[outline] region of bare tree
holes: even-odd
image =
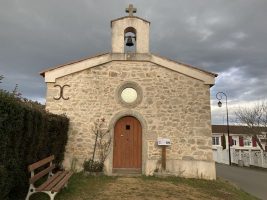
[[[104,163],[104,162],[106,159],[110,151],[111,139],[110,133],[109,130],[105,130],[107,131],[103,131],[99,132],[99,136],[98,137],[99,139],[97,143],[98,150],[100,162]]]
[[[92,129],[93,134],[94,132],[95,137],[95,141],[93,153],[92,159],[94,162],[95,157],[96,149],[98,152],[100,162],[104,163],[109,153],[110,149],[111,141],[110,130],[104,128],[105,119],[103,118],[100,119],[97,119],[94,123],[94,125]]]
[[[265,100],[266,101],[259,102],[254,105],[251,107],[245,107],[241,108],[241,106],[235,113],[235,114],[237,118],[237,122],[245,126],[244,131],[248,134],[254,136],[258,145],[259,145],[262,150],[264,150],[259,138],[257,137],[260,135],[266,134],[267,126],[267,101]]]

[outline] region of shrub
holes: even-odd
[[[9,191],[10,186],[11,187],[10,183],[11,184],[9,180],[8,182],[9,176],[8,171],[2,164],[0,167],[0,183],[1,193],[0,197],[3,199],[6,199],[8,195]]]
[[[25,198],[29,184],[28,182],[29,174],[27,170],[27,166],[32,163],[51,155],[55,155],[55,161],[57,166],[60,166],[64,156],[65,147],[67,140],[68,125],[69,121],[67,117],[53,114],[46,112],[41,104],[27,100],[4,91],[0,89],[0,170],[0,199],[21,199]]]
[[[94,161],[93,159],[89,159],[89,160],[84,162],[83,167],[84,167],[84,171],[91,172],[101,172],[103,171],[104,163],[100,161]]]

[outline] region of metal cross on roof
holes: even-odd
[[[125,11],[127,12],[125,13],[129,13],[129,16],[133,16],[134,15],[132,14],[137,12],[137,9],[133,7],[132,3],[131,5],[130,3],[128,9],[127,7]]]

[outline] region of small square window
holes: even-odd
[[[126,130],[130,130],[130,125],[126,125]]]
[[[219,138],[218,136],[214,136],[216,137],[212,137],[212,145],[220,145]]]
[[[252,142],[250,138],[245,138],[244,141],[244,146],[248,146],[248,147],[252,146]]]

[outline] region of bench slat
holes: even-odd
[[[56,178],[48,185],[42,190],[46,191],[49,191],[59,183],[68,172],[69,171],[64,171]]]
[[[32,177],[30,179],[30,183],[32,184],[42,177],[47,174],[55,168],[55,167],[54,163],[52,166],[50,166],[47,168],[38,173]]]
[[[68,172],[65,176],[52,190],[52,192],[59,192],[59,191],[66,183],[71,176],[72,174],[72,172]]]
[[[50,184],[59,176],[61,175],[62,171],[58,171],[58,172],[48,179],[46,180],[48,181],[46,181],[37,188],[36,187],[36,191],[42,191]]]
[[[50,156],[46,158],[32,164],[28,166],[28,171],[30,172],[40,167],[41,166],[42,166],[52,161],[53,159],[54,161],[54,155]]]

